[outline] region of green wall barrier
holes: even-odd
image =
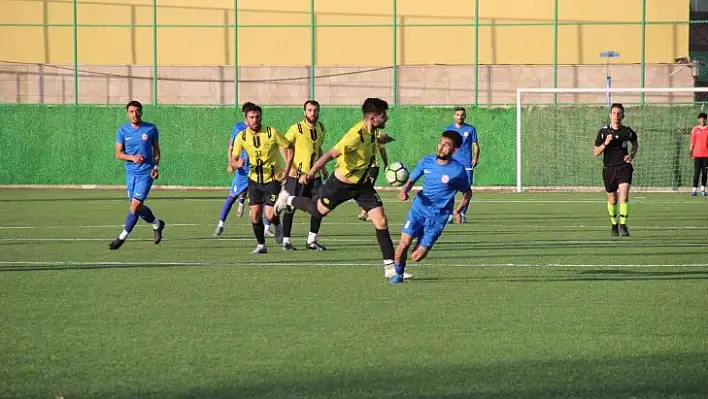
[[[124,184],[123,164],[114,158],[114,139],[117,128],[126,122],[124,107],[1,105],[0,110],[0,184]],[[536,107],[525,108],[523,115],[523,186],[597,186],[602,184],[600,159],[590,154],[598,128],[606,122],[607,112],[604,107]],[[144,118],[159,125],[163,156],[159,184],[187,186],[228,186],[232,178],[226,171],[226,148],[231,127],[241,116],[235,109],[205,107],[145,106]],[[635,184],[646,186],[675,187],[691,185],[692,161],[688,153],[688,137],[699,109],[692,106],[647,106],[628,108],[626,122],[638,132],[641,148],[636,164]],[[511,186],[516,184],[516,138],[514,109],[470,109],[468,120],[477,127],[481,146],[480,164],[475,172],[475,186]],[[421,156],[434,153],[442,130],[452,119],[452,108],[398,107],[391,111],[386,131],[397,140],[386,146],[390,161],[401,161],[411,169]],[[323,107],[320,117],[328,132],[324,148],[330,148],[361,116],[359,108]],[[302,109],[265,106],[263,123],[283,130],[302,118]],[[385,184],[382,173],[378,184]]]
[[[116,129],[127,121],[123,107],[4,105],[0,107],[3,116],[0,120],[0,184],[124,184],[123,163],[113,158]],[[144,120],[156,123],[159,128],[162,154],[160,184],[192,186],[228,186],[232,179],[226,170],[227,144],[232,125],[241,118],[239,112],[230,108],[144,106]],[[451,122],[452,109],[401,107],[392,110],[386,131],[397,140],[386,146],[390,161],[401,161],[411,169],[421,156],[435,152],[442,128]],[[513,184],[514,147],[507,145],[513,142],[513,113],[508,110],[481,110],[473,112],[473,123],[481,123],[480,140],[484,147],[484,159],[490,162],[480,165],[478,184]],[[350,128],[362,118],[358,108],[322,107],[321,119],[328,131],[324,148],[330,148]],[[264,123],[284,131],[292,124],[302,119],[302,109],[265,106],[264,111]],[[504,163],[491,162],[496,159],[507,159]],[[384,185],[382,173],[378,181]]]

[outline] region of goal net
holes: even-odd
[[[516,188],[518,192],[526,190],[559,190],[574,191],[602,189],[602,155],[597,157],[591,155],[598,129],[609,123],[609,104],[616,102],[623,103],[625,110],[624,124],[637,131],[640,150],[634,162],[633,188],[642,191],[675,191],[690,187],[693,163],[689,153],[690,134],[692,127],[697,124],[697,115],[704,107],[696,101],[696,94],[708,92],[708,88],[615,88],[611,89],[567,88],[562,89],[523,88],[517,89],[516,116]]]

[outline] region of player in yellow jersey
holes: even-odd
[[[252,253],[267,253],[265,242],[264,225],[261,217],[265,207],[265,216],[275,227],[275,240],[279,245],[282,241],[282,229],[278,216],[273,207],[281,187],[281,181],[289,172],[292,162],[292,145],[276,128],[262,126],[262,111],[260,107],[254,104],[248,104],[244,109],[245,122],[248,128],[240,132],[234,140],[233,153],[231,164],[233,168],[243,167],[244,160],[240,158],[242,149],[246,151],[250,165],[248,186],[250,201],[250,215],[254,232],[258,245]],[[283,170],[280,153],[285,160],[285,167]]]
[[[311,180],[305,184],[298,182],[301,176],[308,173],[315,162],[322,154],[321,148],[326,132],[323,124],[319,122],[320,104],[314,100],[307,100],[304,105],[304,120],[292,125],[287,131],[285,137],[294,145],[293,165],[284,187],[290,193],[296,196],[318,199],[322,183],[321,173],[324,178],[328,177],[325,167]],[[323,252],[326,248],[317,242],[317,237],[321,224],[322,217],[312,215],[310,221],[310,229],[306,244],[306,248]],[[290,240],[294,215],[294,211],[284,213],[282,218],[283,232],[283,250],[296,250]]]
[[[388,158],[386,150],[384,145],[394,140],[392,137],[385,133],[381,130],[377,130],[376,135],[378,143],[379,151],[382,160],[385,169],[388,165]],[[375,186],[376,182],[380,172],[379,158],[374,159],[374,163],[370,169],[370,178]],[[360,220],[365,221],[369,220],[367,211],[363,208],[361,208],[361,211],[357,218]]]
[[[284,211],[288,206],[305,211],[314,216],[325,216],[339,205],[351,199],[355,200],[360,207],[366,209],[375,227],[377,240],[382,252],[385,269],[393,269],[393,261],[394,251],[382,202],[369,177],[369,170],[379,152],[375,130],[384,128],[387,120],[388,105],[386,101],[376,98],[367,98],[362,105],[363,120],[352,127],[335,146],[318,159],[308,173],[301,176],[300,182],[304,184],[314,179],[317,173],[331,160],[336,159],[337,165],[333,174],[323,185],[319,199],[292,196],[286,190],[282,190],[275,205],[276,212]]]

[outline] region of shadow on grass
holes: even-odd
[[[657,398],[704,397],[708,391],[708,356],[701,354],[662,354],[645,356],[605,357],[598,359],[548,360],[534,360],[507,362],[487,362],[483,359],[471,359],[469,364],[448,364],[442,359],[425,368],[406,365],[389,368],[374,366],[366,370],[342,370],[314,372],[272,369],[268,372],[255,373],[246,381],[241,375],[210,387],[187,379],[178,382],[183,388],[165,388],[156,392],[134,387],[125,391],[103,392],[99,396],[109,398],[240,398],[388,398],[591,398]],[[81,396],[67,391],[66,397]]]
[[[597,281],[638,281],[661,280],[708,280],[708,270],[653,271],[626,270],[616,269],[593,269],[580,271],[572,270],[562,270],[569,275],[551,275],[547,276],[531,275],[521,275],[505,277],[493,276],[470,276],[458,277],[450,276],[428,277],[416,277],[414,282],[431,283],[437,282],[444,283],[448,283],[452,281],[479,282],[500,282],[523,283],[568,282]]]

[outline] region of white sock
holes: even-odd
[[[265,248],[266,248],[266,245],[264,244],[258,244],[256,248],[256,249]]]
[[[290,196],[286,199],[286,203],[288,206],[292,206],[292,202],[293,198],[295,198],[294,196]]]
[[[271,222],[270,221],[266,219],[265,221],[264,219],[264,225],[267,229],[271,224]]]
[[[394,265],[394,261],[390,259],[384,259],[383,262],[385,267],[393,267]]]
[[[218,226],[219,228],[223,228],[225,225],[224,221],[220,220],[219,219]]]
[[[693,193],[697,192],[697,187],[693,187],[692,190],[692,192],[695,192]]]
[[[705,186],[701,186],[701,191],[704,192],[705,192]]]
[[[123,230],[120,234],[118,238],[121,240],[125,240],[128,237],[129,233],[125,230]]]
[[[309,244],[314,243],[317,239],[317,234],[312,232],[310,232],[308,233],[307,244]]]
[[[160,225],[160,220],[157,218],[155,218],[154,222],[152,224],[154,230],[155,230],[159,229]]]
[[[290,237],[283,237],[283,242],[282,240],[283,245],[290,244]]]

